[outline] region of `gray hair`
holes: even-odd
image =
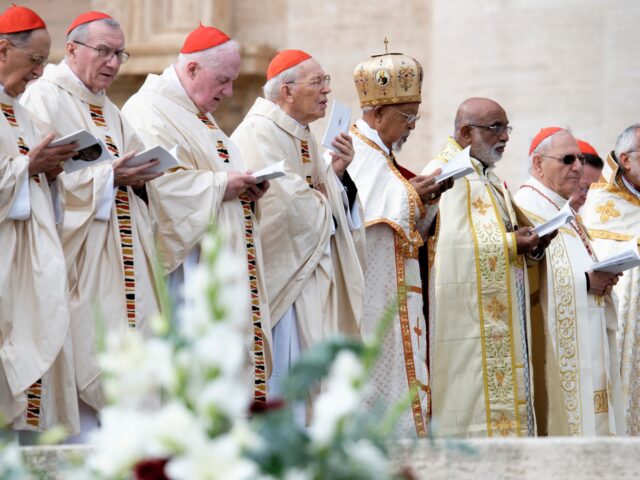
[[[225,54],[231,52],[240,52],[240,45],[234,40],[230,40],[222,44],[205,50],[186,54],[180,53],[176,63],[176,67],[182,70],[191,62],[196,62],[200,65],[209,70],[215,70],[222,63],[222,59]]]
[[[640,123],[636,123],[628,127],[618,136],[615,147],[615,154],[618,161],[623,153],[628,153],[633,150],[635,150],[638,146],[636,134],[636,130],[640,128]]]
[[[0,34],[0,39],[5,39],[14,46],[18,48],[23,48],[27,47],[30,43],[32,34],[34,30],[30,30],[21,32],[13,33]]]
[[[275,102],[281,98],[280,87],[285,84],[296,81],[302,62],[284,71],[267,81],[263,87],[263,92],[266,99]]]
[[[67,42],[77,42],[86,43],[88,39],[88,29],[91,24],[100,22],[105,24],[115,30],[121,28],[120,24],[115,19],[109,18],[103,18],[95,21],[82,24],[78,26],[69,33],[66,38]]]
[[[565,127],[546,138],[538,144],[529,156],[529,172],[533,164],[533,157],[536,155],[540,155],[545,153],[551,148],[553,140],[556,136],[560,134],[567,133],[573,135],[572,131],[570,127]]]

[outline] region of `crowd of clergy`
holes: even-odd
[[[99,425],[99,413],[105,404],[97,353],[98,321],[111,335],[152,334],[151,320],[162,304],[153,278],[157,260],[165,271],[174,302],[183,302],[182,289],[198,265],[201,243],[213,224],[225,237],[247,282],[247,297],[233,300],[246,309],[247,384],[259,404],[279,399],[283,380],[292,364],[309,348],[338,334],[370,342],[379,334],[379,321],[390,308],[393,316],[382,337],[365,409],[404,404],[396,432],[401,437],[451,436],[636,435],[640,428],[640,268],[614,273],[592,269],[593,263],[639,245],[640,233],[640,123],[623,130],[605,161],[567,128],[544,127],[520,156],[529,166],[530,176],[518,191],[511,191],[493,169],[508,145],[511,128],[506,110],[489,98],[468,98],[459,105],[450,138],[418,175],[401,166],[396,156],[418,124],[423,72],[415,58],[394,52],[374,55],[355,66],[354,83],[362,111],[347,133],[338,134],[323,154],[308,125],[326,115],[331,77],[313,56],[300,50],[280,50],[268,65],[264,90],[231,136],[221,130],[213,115],[219,105],[231,96],[241,68],[240,44],[216,28],[201,25],[187,36],[175,62],[158,75],[153,73],[119,111],[105,93],[128,58],[123,30],[113,17],[93,10],[74,19],[66,33],[66,55],[60,63],[47,65],[51,41],[44,20],[34,11],[14,4],[0,16],[0,421],[22,438],[61,424],[78,442]],[[113,159],[71,172],[64,171],[65,162],[77,155],[77,143],[51,145],[53,140],[84,129],[104,142]],[[178,166],[158,172],[158,159],[136,166],[128,164],[135,153],[157,145],[174,150]],[[439,177],[453,159],[464,158],[466,148],[470,173],[454,180]],[[566,208],[576,218],[541,237],[535,229]],[[261,182],[251,173],[285,160],[284,177]],[[312,393],[307,403],[295,407],[296,420],[303,424],[313,416]]]

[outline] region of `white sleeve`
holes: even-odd
[[[115,193],[118,187],[113,187],[114,175],[113,169],[109,169],[109,180],[107,181],[101,196],[99,202],[96,212],[96,220],[106,221],[110,219],[111,214],[111,210],[115,199]]]
[[[30,205],[29,176],[25,175],[21,180],[18,189],[18,193],[15,197],[11,206],[8,216],[9,219],[22,221],[28,219],[30,215],[31,207]]]

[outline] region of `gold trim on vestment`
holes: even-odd
[[[603,230],[593,229],[588,230],[590,236],[593,238],[605,239],[609,240],[622,241],[629,241],[635,237],[631,235],[617,233]],[[640,246],[640,238],[638,238],[638,243]]]
[[[608,393],[606,389],[594,391],[593,395],[594,401],[594,410],[595,414],[604,413],[608,413],[609,410]]]
[[[399,320],[402,337],[406,373],[409,390],[416,388],[420,389],[423,385],[417,381],[411,335],[410,323],[408,314],[407,295],[406,297],[407,289],[405,275],[405,260],[402,247],[398,245],[398,237],[394,235],[394,241],[397,283]],[[425,418],[420,401],[419,393],[416,390],[412,395],[411,403],[415,427],[418,438],[426,438],[426,429]],[[429,398],[426,399],[428,405]]]

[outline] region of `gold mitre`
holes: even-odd
[[[354,80],[362,108],[380,105],[421,102],[421,88],[423,76],[423,71],[419,62],[413,58],[399,53],[387,53],[372,56],[367,60],[359,64],[354,71]],[[388,42],[385,38],[385,49]]]

